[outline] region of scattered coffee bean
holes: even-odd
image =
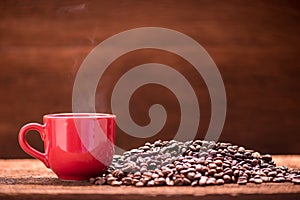
[[[91,177],[89,180],[89,182],[93,184],[94,182],[95,184],[96,178],[92,177]]]
[[[106,179],[103,177],[96,177],[94,181],[94,184],[97,185],[104,185],[106,183]],[[91,182],[91,179],[90,180]]]

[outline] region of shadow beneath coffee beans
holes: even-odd
[[[92,184],[87,181],[67,181],[61,180],[57,178],[40,178],[36,177],[20,178],[14,178],[0,177],[0,185],[52,185],[71,186],[92,186],[90,185]]]

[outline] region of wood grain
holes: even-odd
[[[220,186],[194,187],[187,186],[175,187],[151,187],[139,188],[131,186],[123,186],[119,187],[107,186],[96,186],[84,181],[62,181],[56,178],[56,176],[39,161],[35,160],[24,159],[22,160],[0,160],[0,198],[7,199],[93,199],[193,199],[197,198],[206,199],[278,199],[286,198],[291,199],[300,199],[300,185],[294,185],[291,183],[267,183],[259,185],[249,183],[245,186],[240,186],[236,184],[227,184]],[[286,155],[282,156],[274,156],[274,160],[278,165],[282,165],[299,168],[300,159],[299,155]]]
[[[123,0],[103,1],[84,0],[62,1],[15,0],[0,2],[0,131],[0,158],[21,158],[28,157],[17,145],[17,134],[22,125],[32,121],[41,122],[44,113],[71,112],[72,90],[77,71],[82,61],[95,46],[107,38],[122,31],[133,28],[149,26],[164,27],[179,31],[198,41],[209,53],[217,65],[224,81],[228,102],[226,122],[220,140],[240,144],[259,151],[280,154],[299,154],[300,126],[300,83],[299,50],[300,42],[300,3],[296,0],[248,0],[244,1],[230,0],[225,1],[209,0],[199,0],[127,1]],[[188,74],[193,71],[188,64],[174,55],[153,51],[139,51],[118,59],[111,67],[132,67],[136,63],[155,60],[172,66],[184,73]],[[210,115],[210,101],[205,84],[201,78],[189,75],[200,101],[201,115],[200,126],[197,137],[203,138],[208,127]],[[142,105],[135,107],[137,113],[132,115],[141,123],[147,123],[147,107],[158,98],[160,90],[145,88],[144,94],[153,94],[153,99],[144,99],[142,94],[137,94],[133,104]],[[148,139],[152,141],[158,138],[168,139],[173,137],[178,126],[178,108],[170,109],[170,120],[167,127],[156,136]],[[111,101],[106,98],[110,93],[109,87],[99,85],[97,92],[97,112],[109,112],[110,108],[106,104]],[[133,138],[118,129],[117,144],[125,149],[133,148],[145,142],[145,140]],[[172,95],[167,95],[160,100],[168,105],[177,105]],[[38,136],[28,138],[32,144],[41,150],[42,144]]]

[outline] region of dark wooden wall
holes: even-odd
[[[228,105],[226,122],[220,140],[233,142],[264,152],[289,154],[300,153],[299,143],[300,139],[300,64],[300,2],[296,0],[229,0],[225,1],[209,0],[182,1],[178,0],[148,1],[141,0],[87,1],[80,0],[70,1],[40,1],[36,0],[14,1],[0,0],[0,158],[27,157],[17,144],[17,134],[22,125],[32,121],[41,122],[44,113],[71,112],[72,90],[77,70],[85,57],[97,44],[109,37],[122,31],[139,27],[153,26],[173,29],[188,35],[198,41],[208,52],[216,63],[223,78],[226,89]],[[163,131],[148,140],[161,139],[170,139],[178,127],[179,120],[176,114],[179,108],[171,93],[160,87],[152,85],[144,87],[135,93],[131,107],[136,121],[142,124],[147,122],[146,111],[150,104],[159,101],[166,105],[167,110],[175,114]],[[185,61],[170,53],[153,50],[146,50],[133,52],[118,59],[112,65],[121,71],[142,63],[155,61],[170,65],[184,74],[192,72]],[[210,114],[210,102],[206,87],[201,78],[191,78],[200,100],[201,119],[198,137],[202,138],[208,126]],[[117,145],[127,149],[141,144],[146,141],[132,138],[118,130],[117,137]],[[97,102],[98,112],[110,112],[110,109],[102,106],[104,101],[109,102],[99,92]],[[41,150],[41,143],[37,135],[32,134],[29,141]],[[111,87],[108,77],[98,89],[107,93]],[[161,93],[165,94],[165,98],[159,98]],[[111,81],[115,81],[117,77],[111,77]]]

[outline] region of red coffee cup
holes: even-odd
[[[115,119],[115,115],[95,113],[62,113],[60,114],[50,114],[43,117],[43,125],[36,123],[30,123],[22,127],[19,133],[19,143],[23,150],[30,155],[40,160],[57,175],[60,179],[67,180],[86,180],[91,177],[96,176],[104,172],[110,164],[114,154],[115,132],[115,127],[116,123]],[[26,135],[30,130],[34,130],[38,131],[44,143],[44,153],[39,152],[28,144],[26,140]]]

